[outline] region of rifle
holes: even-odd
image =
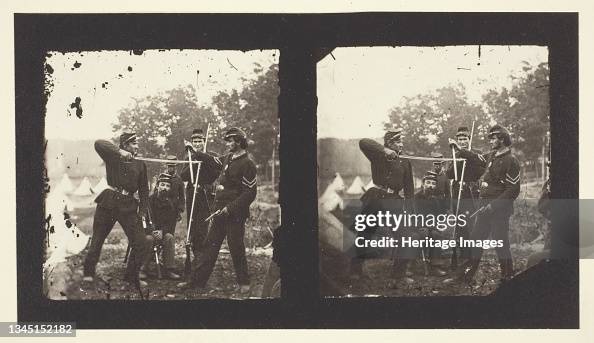
[[[184,274],[187,280],[188,279],[191,271],[191,250],[192,244],[190,239],[191,235],[191,230],[195,205],[196,195],[198,184],[199,176],[201,168],[202,163],[198,163],[197,170],[195,179],[193,178],[192,159],[190,150],[188,152],[188,156],[190,164],[190,173],[193,186],[193,192],[192,201],[189,220],[188,225],[185,247],[186,253],[186,257],[184,267]],[[206,149],[208,140],[209,128],[211,127],[207,123],[207,127],[204,145],[203,148],[203,153],[206,153]]]
[[[126,252],[123,263],[126,264],[128,260],[129,256],[131,252],[131,248],[130,244],[128,244]]]
[[[205,219],[204,222],[208,222],[209,221],[216,216],[219,215],[222,210],[223,209],[220,209],[214,212]]]
[[[162,240],[161,242],[157,242],[155,238],[155,241],[153,245],[153,251],[155,259],[157,270],[157,275],[158,279],[162,279],[161,264],[160,265],[159,253],[161,249],[160,246],[161,248]],[[148,227],[151,233],[156,230],[153,223],[151,214],[150,205],[150,203],[147,207],[147,211],[148,217],[149,222]],[[143,217],[143,224],[146,225],[144,219]],[[161,241],[162,239],[164,237],[161,237]]]

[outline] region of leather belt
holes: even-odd
[[[118,193],[126,196],[130,196],[134,194],[133,193],[126,190],[122,188],[110,186],[107,187],[110,189]]]
[[[396,192],[392,189],[388,187],[386,187],[379,185],[374,185],[375,188],[382,190],[389,194],[392,194]]]

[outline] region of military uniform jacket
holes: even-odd
[[[184,185],[182,180],[180,176],[176,174],[171,176],[171,189],[170,198],[174,206],[178,213],[182,213],[184,210],[185,200]]]
[[[402,189],[406,199],[412,199],[414,196],[414,189],[412,169],[410,161],[398,158],[392,159],[388,159],[384,152],[384,146],[371,139],[361,139],[359,145],[361,150],[371,163],[372,180],[374,184],[383,187],[392,189],[397,195]]]
[[[222,162],[218,155],[211,152],[206,153],[199,151],[192,151],[192,161],[202,161],[200,169],[200,174],[198,179],[198,183],[200,186],[204,186],[212,184],[220,174],[222,167]],[[187,189],[193,189],[193,186],[191,182],[190,169],[189,164],[182,169],[181,176],[182,180],[188,182]],[[194,180],[198,171],[198,164],[193,164],[192,167]]]
[[[434,214],[435,216],[446,213],[447,205],[443,201],[442,197],[436,193],[427,193],[421,190],[415,194],[415,205],[416,213],[421,214]]]
[[[137,201],[132,195],[137,191],[140,202],[140,209],[145,211],[148,200],[148,182],[146,165],[142,161],[136,160],[126,161],[122,159],[117,146],[110,142],[105,140],[97,140],[94,145],[97,152],[105,163],[106,171],[106,177],[108,185],[112,187],[128,191],[131,195],[126,196],[109,189],[105,190],[99,194],[95,201],[98,205],[109,209],[113,209],[117,207],[123,211],[135,211],[138,205]]]
[[[511,154],[511,150],[507,147],[500,151],[495,151],[485,154],[479,154],[475,152],[464,150],[460,150],[460,156],[487,168],[486,172],[482,177],[480,195],[481,199],[487,199],[494,210],[502,210],[511,211],[508,213],[513,213],[513,201],[519,196],[520,190],[520,168],[519,161]]]
[[[445,209],[449,208],[451,206],[451,202],[452,198],[450,190],[450,183],[448,178],[445,172],[443,172],[437,175],[437,183],[436,187],[437,197],[439,197],[442,204]],[[416,199],[416,193],[415,196]]]
[[[159,198],[156,191],[149,198],[150,211],[152,221],[156,230],[163,230],[163,235],[167,233],[174,234],[174,232],[177,214],[177,209],[174,205],[173,201],[169,197]]]
[[[478,181],[485,171],[485,161],[483,161],[479,158],[475,158],[471,159],[467,159],[465,168],[464,173],[464,182],[474,182]],[[446,173],[446,174],[449,179],[455,179],[454,166],[452,161]],[[457,161],[457,166],[458,175],[457,179],[460,179],[462,175],[461,176],[464,161]],[[482,156],[480,152],[476,150],[471,150],[472,153],[478,156]],[[460,157],[465,158],[459,153],[462,151],[468,152],[468,150],[461,150],[456,154]]]
[[[217,208],[227,207],[230,216],[238,217],[249,216],[249,206],[255,199],[257,191],[256,168],[255,164],[248,156],[246,152],[233,158],[233,154],[229,154],[219,159],[223,171],[219,181],[223,188],[216,193],[215,202]]]

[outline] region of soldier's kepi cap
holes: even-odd
[[[174,155],[168,155],[167,158],[167,160],[172,161],[176,161],[177,159],[178,158]],[[174,166],[177,164],[173,162],[169,162],[165,164],[168,166]]]
[[[194,129],[192,132],[191,139],[197,138],[201,139],[205,139],[205,137],[204,133],[202,129]]]
[[[432,171],[427,171],[425,175],[423,177],[423,183],[426,180],[430,180],[437,181],[437,173],[436,173]]]
[[[429,155],[433,158],[443,158],[443,154],[439,153],[432,153]],[[442,164],[445,162],[442,160],[433,160],[433,164]]]
[[[244,140],[247,140],[247,136],[245,132],[242,130],[236,127],[232,127],[226,131],[224,135],[224,140],[227,140],[231,138],[232,137],[237,137]]]
[[[502,126],[498,124],[496,124],[490,128],[488,133],[488,137],[490,138],[495,135],[496,135],[503,140],[504,145],[509,146],[511,145],[511,138],[510,134],[508,130]]]
[[[470,137],[470,133],[468,127],[464,126],[460,126],[462,127],[459,127],[455,136],[457,137],[462,136]]]
[[[384,136],[384,142],[385,144],[389,142],[396,141],[401,141],[402,137],[402,128],[395,128],[397,129],[392,129],[387,131]]]
[[[120,136],[120,145],[124,145],[131,142],[136,142],[137,138],[136,134],[134,133],[122,133]]]
[[[158,182],[158,183],[165,182],[171,184],[171,175],[170,175],[166,173],[162,173],[159,175]]]

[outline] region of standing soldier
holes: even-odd
[[[204,243],[208,229],[208,223],[203,222],[210,214],[210,207],[214,200],[212,183],[216,180],[220,173],[222,165],[221,161],[215,154],[210,152],[204,153],[203,150],[206,140],[203,130],[199,129],[194,129],[191,136],[191,143],[187,143],[185,147],[190,153],[193,161],[202,161],[198,178],[198,185],[196,191],[194,206],[194,211],[192,211],[192,200],[194,196],[194,185],[191,180],[195,180],[198,173],[198,164],[189,165],[185,166],[181,173],[181,179],[187,182],[186,191],[186,212],[188,223],[190,222],[190,216],[193,215],[192,224],[190,228],[190,239],[195,262],[199,255],[203,250]]]
[[[176,163],[170,162],[166,164],[167,168],[166,174],[170,175],[171,187],[169,194],[169,198],[172,202],[176,211],[176,221],[181,221],[181,215],[184,211],[185,201],[184,188],[184,184],[181,178],[176,171]],[[173,161],[177,160],[177,157],[173,155],[169,155],[167,158],[168,160]]]
[[[452,212],[456,213],[456,206],[458,206],[458,214],[464,214],[468,217],[478,209],[479,187],[479,179],[483,174],[485,170],[485,161],[478,158],[473,160],[467,160],[464,167],[464,161],[456,161],[456,169],[453,161],[447,172],[447,176],[451,181],[451,196],[452,194],[451,208]],[[455,144],[467,152],[470,145],[470,134],[467,127],[464,126],[457,129]],[[473,228],[474,220],[469,220],[465,227],[455,227],[455,238],[457,241],[460,237],[467,239]],[[470,251],[467,249],[461,249],[461,259],[468,259]],[[453,256],[452,267],[457,267],[457,262]],[[481,156],[479,151],[471,150],[477,156]],[[464,168],[464,175],[461,174]]]
[[[254,201],[257,192],[256,167],[254,163],[247,155],[247,135],[239,128],[229,128],[224,137],[230,153],[220,159],[222,163],[223,171],[216,194],[214,206],[215,210],[212,224],[204,244],[204,251],[192,273],[190,281],[180,283],[177,287],[184,288],[190,286],[200,288],[205,287],[214,267],[223,241],[226,237],[235,270],[240,292],[245,293],[249,291],[250,285],[244,242],[245,222],[249,215],[250,204]]]
[[[133,159],[138,151],[138,145],[135,133],[123,133],[120,137],[120,143],[119,148],[107,140],[97,140],[94,148],[105,163],[108,188],[101,192],[95,201],[97,205],[93,222],[93,232],[90,246],[84,265],[84,281],[92,282],[94,277],[102,246],[106,238],[112,229],[116,221],[120,223],[128,239],[132,249],[124,280],[134,285],[138,282],[142,286],[146,286],[146,282],[139,280],[139,270],[150,252],[150,243],[147,239],[140,223],[140,217],[146,217],[148,198],[148,182],[146,165],[141,161]],[[138,194],[139,200],[134,196]]]
[[[365,192],[361,199],[362,203],[362,215],[375,215],[380,211],[389,211],[397,213],[413,208],[414,187],[413,182],[412,167],[410,162],[399,157],[403,147],[401,129],[387,131],[384,136],[384,146],[371,139],[361,139],[359,145],[361,150],[371,163],[372,178],[374,186]],[[416,255],[416,249],[399,248],[398,257],[394,263],[392,276],[398,281],[402,279],[410,283],[415,281],[405,275],[409,260],[414,259]],[[372,256],[371,252],[367,249],[354,247],[355,256],[351,258],[350,274],[352,279],[359,279],[363,274],[363,260]],[[368,227],[364,230],[357,232],[357,236],[369,239],[376,233],[378,227]],[[406,229],[400,228],[395,234],[400,237],[408,234]],[[402,190],[403,196],[399,195]]]
[[[173,184],[171,175],[163,173],[158,176],[157,187],[153,193],[149,198],[150,216],[156,230],[152,232],[152,236],[153,241],[161,241],[163,249],[163,265],[165,269],[163,277],[174,280],[180,279],[180,276],[173,272],[174,266],[175,244],[174,235],[177,218],[179,215],[179,210],[172,198],[171,188]]]
[[[501,270],[501,281],[505,282],[513,276],[513,265],[509,242],[509,220],[513,212],[513,204],[520,192],[520,164],[509,148],[512,144],[509,132],[503,127],[495,124],[489,131],[488,135],[491,149],[490,153],[483,155],[462,148],[456,141],[450,140],[450,144],[459,150],[459,155],[472,163],[487,167],[487,172],[482,176],[480,195],[480,208],[476,225],[470,236],[471,240],[486,240],[490,234],[493,240],[502,240],[502,246],[495,247]],[[471,282],[479,266],[483,252],[483,248],[471,248],[471,260],[464,265],[464,273],[459,277],[467,282]]]

